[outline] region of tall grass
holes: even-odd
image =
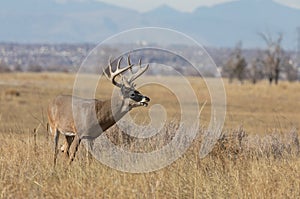
[[[198,158],[200,147],[203,142],[202,137],[205,128],[199,128],[199,135],[184,154],[177,160],[167,167],[150,173],[134,174],[117,171],[95,160],[88,161],[86,157],[86,151],[83,145],[79,148],[77,156],[71,167],[68,167],[63,155],[59,154],[57,167],[53,169],[53,145],[52,138],[48,136],[45,126],[46,121],[45,110],[50,99],[60,93],[68,94],[72,93],[74,76],[65,74],[0,74],[1,82],[6,84],[0,84],[0,198],[297,198],[300,194],[300,167],[298,130],[300,118],[299,84],[293,84],[283,83],[277,87],[262,83],[255,85],[246,84],[242,86],[225,84],[228,101],[228,111],[224,129],[212,151],[203,159]],[[174,132],[179,124],[173,123],[165,126],[160,134],[148,139],[137,139],[129,136],[115,127],[105,133],[109,140],[122,149],[140,153],[158,149],[170,142],[174,137]],[[199,101],[209,100],[203,111],[201,124],[205,126],[210,115],[209,96],[202,79],[192,78],[191,82],[194,88],[199,91]],[[142,92],[151,97],[151,103],[160,103],[166,106],[169,115],[177,115],[176,110],[172,107],[174,96],[167,97],[159,94],[159,87],[154,94],[152,88],[145,87]],[[99,97],[108,97],[109,92],[103,94],[99,92]],[[145,114],[149,110],[143,110],[140,114]]]
[[[264,136],[258,136],[248,135],[242,128],[232,131],[222,133],[211,153],[203,159],[199,159],[199,151],[202,141],[200,136],[195,140],[187,152],[179,159],[167,167],[151,173],[133,174],[121,172],[108,167],[95,160],[88,162],[86,158],[86,151],[83,146],[79,150],[78,155],[72,166],[68,167],[62,154],[59,155],[57,168],[53,169],[53,155],[52,144],[48,139],[43,129],[38,132],[26,132],[22,134],[11,132],[0,134],[1,143],[0,148],[0,198],[95,198],[216,198],[247,198],[251,197],[268,198],[297,197],[300,193],[299,139],[295,128],[285,134],[276,133]],[[138,140],[133,140],[125,143],[122,137],[110,137],[116,144],[125,145],[128,149],[137,144]],[[117,135],[123,133],[114,128],[107,136],[111,134]],[[166,136],[168,142],[170,138]]]

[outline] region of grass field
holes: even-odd
[[[264,82],[254,85],[246,83],[242,85],[225,83],[227,98],[227,113],[223,133],[213,151],[203,159],[199,159],[198,154],[202,139],[200,135],[185,154],[175,162],[167,167],[151,173],[139,174],[124,173],[110,168],[94,160],[88,165],[85,156],[86,151],[81,146],[76,160],[71,167],[67,167],[63,157],[59,156],[57,168],[53,169],[53,148],[52,140],[48,135],[46,129],[46,107],[50,100],[58,94],[71,94],[75,77],[71,74],[61,74],[49,73],[33,74],[27,73],[21,74],[0,74],[0,198],[133,198],[294,198],[300,195],[300,168],[298,130],[300,123],[300,83],[292,83],[282,82],[277,86],[271,86]],[[175,117],[179,114],[176,96],[163,87],[150,85],[141,88],[142,93],[151,98],[150,106],[130,113],[133,117],[137,115],[145,117],[144,122],[149,120],[148,111],[152,104],[160,104],[164,106],[170,118]],[[190,82],[195,90],[200,104],[207,102],[201,114],[201,126],[199,130],[201,134],[210,121],[210,97],[204,81],[199,78],[190,78]],[[96,92],[97,97],[108,98],[110,94],[111,85],[103,81],[103,86]],[[112,136],[115,142],[128,147],[134,143],[128,143],[120,138]],[[108,136],[119,133],[114,129],[108,132]],[[170,81],[177,82],[175,77],[167,77]]]

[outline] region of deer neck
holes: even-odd
[[[123,117],[126,113],[130,111],[130,109],[126,100],[116,100],[116,102],[112,102],[112,100],[110,99],[108,100],[102,101],[96,105],[97,118],[100,125],[103,131],[104,131],[113,125]]]

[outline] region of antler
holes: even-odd
[[[113,73],[112,68],[112,63],[110,58],[109,62],[109,66],[108,64],[109,71],[109,75],[106,73],[104,69],[103,70],[104,75],[112,82],[115,86],[120,87],[122,86],[122,84],[115,81],[115,79],[119,74],[122,78],[122,73],[129,69],[134,65],[129,62],[131,61],[128,61],[128,66],[127,66],[124,68],[120,69],[120,65],[123,58],[122,56],[118,61],[116,68],[116,69]]]
[[[124,68],[120,69],[120,65],[123,58],[122,56],[118,61],[116,69],[113,73],[112,69],[112,65],[111,60],[110,58],[108,67],[109,71],[109,75],[106,73],[104,69],[103,70],[104,75],[112,82],[115,86],[120,87],[125,83],[128,84],[127,86],[134,86],[133,82],[139,77],[148,69],[149,65],[148,63],[145,67],[142,67],[141,60],[140,58],[138,64],[139,68],[137,72],[133,74],[132,67],[135,64],[131,64],[130,57],[129,55],[127,58],[128,66],[127,66]],[[130,69],[132,75],[128,78],[124,78],[122,75],[122,73],[126,71],[126,70]],[[123,84],[121,83],[116,82],[115,79],[119,74],[122,78]],[[125,79],[125,82],[124,81]]]
[[[130,78],[127,79],[129,80],[127,80],[129,85],[133,85],[134,80],[135,80],[139,77],[148,69],[149,65],[148,63],[145,67],[142,68],[141,61],[141,59],[139,59],[139,63],[138,64],[139,68],[137,72],[135,73],[134,74],[131,67],[130,70],[132,74]],[[130,59],[129,55],[127,61],[128,61],[128,65],[131,65]]]

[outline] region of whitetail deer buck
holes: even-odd
[[[108,69],[109,75],[103,70],[104,75],[111,81],[113,85],[120,88],[120,98],[116,99],[116,103],[112,103],[112,99],[105,100],[95,99],[85,99],[69,95],[59,95],[48,105],[48,117],[50,130],[54,137],[54,166],[55,166],[58,153],[58,147],[59,135],[61,134],[65,135],[65,142],[63,148],[65,156],[69,158],[69,165],[72,162],[82,139],[92,140],[101,135],[106,130],[112,126],[128,112],[133,108],[141,106],[147,106],[150,99],[146,96],[142,95],[139,91],[135,90],[133,82],[147,70],[149,66],[149,64],[144,67],[141,64],[141,60],[139,60],[139,69],[135,74],[132,70],[133,65],[131,63],[129,55],[127,61],[129,65],[121,69],[120,66],[122,58],[118,60],[115,71],[113,72],[111,60],[109,62]],[[131,70],[131,76],[128,78],[122,75],[125,71]],[[119,82],[115,81],[117,76],[122,77]],[[99,127],[100,124],[101,130]]]

